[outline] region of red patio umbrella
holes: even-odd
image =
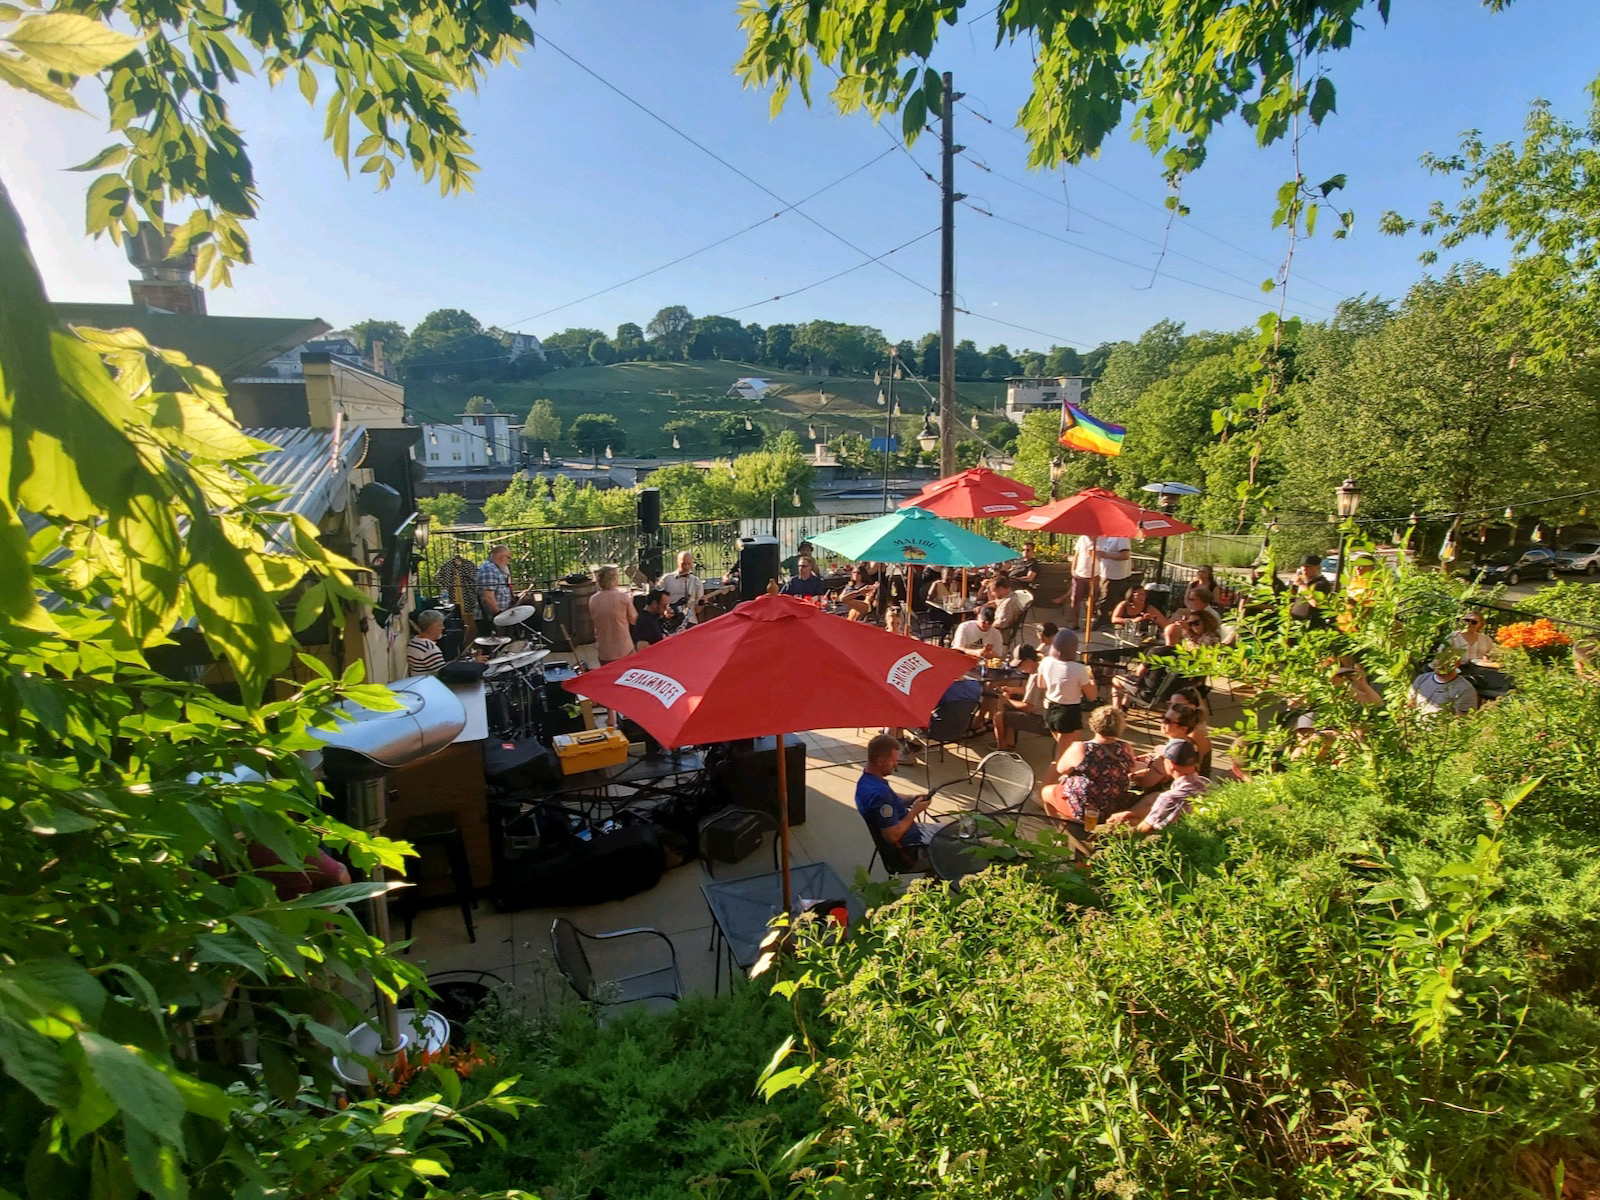
[[[950,476],[944,477],[925,486],[918,495],[931,495],[955,486],[979,486],[1000,494],[1008,499],[1026,502],[1037,499],[1036,490],[1026,484],[984,467],[974,467]]]
[[[1105,489],[1090,488],[1063,499],[1006,519],[1006,523],[1014,527],[1040,532],[1088,535],[1095,537],[1147,538],[1194,532],[1194,528],[1163,513],[1145,509]],[[1086,628],[1093,629],[1094,595],[1091,588]],[[1091,579],[1094,572],[1094,555],[1091,551]]]
[[[563,687],[625,713],[666,747],[773,736],[777,744],[778,812],[785,910],[790,907],[788,806],[783,736],[793,732],[852,725],[923,726],[949,684],[972,667],[970,657],[870,626],[832,616],[796,598],[771,594],[739,604],[724,617],[697,624],[644,650],[563,683]]]
[[[969,472],[952,478],[948,485],[943,481],[902,502],[900,507],[920,507],[945,518],[1001,518],[1030,511],[1029,505],[1023,500],[995,489],[977,479],[969,478],[973,473]]]

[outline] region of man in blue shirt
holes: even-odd
[[[918,819],[927,809],[932,800],[926,794],[907,799],[894,791],[887,781],[899,766],[900,744],[894,736],[883,734],[873,738],[867,746],[868,760],[855,792],[856,805],[864,820],[880,834],[885,843],[899,850],[904,862],[901,866],[886,860],[885,865],[892,873],[900,869],[927,870],[926,846],[936,830],[920,823]]]
[[[817,572],[814,560],[808,556],[801,556],[798,563],[798,574],[784,583],[781,589],[781,594],[805,598],[820,597],[826,594],[828,590],[826,583]]]

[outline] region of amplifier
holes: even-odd
[[[729,864],[739,862],[760,846],[766,824],[761,815],[752,811],[729,808],[711,816],[700,824],[701,853],[710,860]]]

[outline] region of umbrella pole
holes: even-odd
[[[1087,608],[1084,629],[1084,638],[1085,646],[1093,634],[1096,595],[1098,588],[1097,561],[1097,541],[1092,539],[1091,544],[1090,571],[1090,587],[1088,591]]]
[[[775,736],[777,759],[777,788],[778,822],[781,851],[782,896],[783,910],[787,915],[792,909],[790,866],[790,829],[788,811],[785,734],[780,733]]]

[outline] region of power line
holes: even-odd
[[[783,204],[793,207],[785,198],[753,177],[593,70],[544,36],[538,34],[537,43],[547,46],[602,85],[757,189]],[[863,257],[877,261],[865,250],[820,221],[801,211],[800,216],[818,229]],[[919,289],[934,295],[938,294],[936,290],[928,287],[885,263],[879,262],[880,266]]]
[[[687,261],[757,229],[796,209],[874,165],[893,151],[887,150],[797,201],[763,219],[667,262],[580,298],[542,311],[510,323],[505,327],[513,328],[589,301]]]
[[[1012,220],[967,202],[965,206],[981,215],[1093,255],[1142,271],[1147,269],[1147,264],[1140,264],[1056,235],[1047,231]],[[1164,278],[1248,303],[1258,303],[1257,298],[1242,296],[1205,283],[1166,273]],[[1290,308],[1298,315],[1306,315],[1297,308]]]
[[[1256,286],[1259,281],[1240,276],[1207,261],[1181,251],[1169,248],[1159,239],[1150,238],[1100,217],[1085,209],[1054,197],[968,157],[970,164],[980,170],[1049,202],[1067,208],[1069,212],[1100,224],[1137,241],[1162,249],[1165,253],[1185,260],[1247,286]],[[1335,309],[1301,299],[1300,305],[1334,315]],[[1174,214],[1168,210],[1167,214],[1170,218]]]
[[[769,298],[721,311],[713,315],[726,316],[797,295],[852,273],[898,252],[939,232],[940,226],[935,227],[877,256],[865,260],[825,278],[781,294]]]
[[[1281,268],[1282,264],[1220,236],[1191,221],[1186,219],[1183,226],[1237,252],[1277,270]],[[1114,182],[1077,165],[1072,165],[1074,172],[1123,195],[1148,208],[1165,213],[1165,208]],[[963,103],[968,112],[984,123],[1027,145],[1027,139],[1012,129],[1001,126],[990,117]],[[1297,277],[1303,282],[1322,289],[1342,300],[1347,298],[1348,292],[1322,283],[1301,273]]]

